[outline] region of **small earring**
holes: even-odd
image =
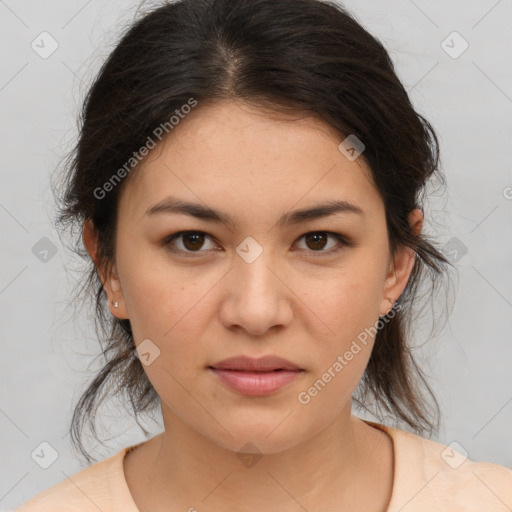
[[[119,304],[117,301],[115,302],[113,302],[113,304],[114,308],[118,308]]]

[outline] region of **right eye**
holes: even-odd
[[[205,237],[209,237],[209,235],[201,231],[181,231],[170,235],[165,238],[162,244],[172,252],[181,253],[188,256],[190,255],[195,256],[193,253],[207,252],[207,250],[199,250],[204,244]],[[180,241],[181,247],[176,248],[175,241]]]

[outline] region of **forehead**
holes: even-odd
[[[149,207],[169,195],[224,211],[234,211],[233,216],[247,221],[267,218],[272,211],[281,212],[287,209],[304,207],[323,200],[346,200],[370,208],[379,208],[380,196],[373,183],[370,170],[362,158],[351,161],[337,148],[344,138],[326,123],[312,116],[296,116],[292,118],[273,114],[239,102],[225,101],[197,108],[184,118],[170,133],[139,165],[134,176],[129,179],[122,193],[120,208],[124,216],[140,220]]]

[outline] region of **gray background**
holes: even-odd
[[[76,286],[75,261],[65,250],[51,223],[54,210],[49,175],[76,139],[76,113],[89,83],[116,40],[119,30],[131,20],[138,2],[66,0],[18,2],[0,0],[1,73],[0,77],[1,135],[0,170],[3,179],[0,194],[0,223],[3,240],[0,265],[1,393],[0,409],[1,453],[0,510],[9,510],[84,467],[71,449],[67,432],[73,406],[90,377],[86,367],[97,348],[90,321],[66,306]],[[448,444],[455,440],[474,460],[489,461],[512,467],[512,445],[508,426],[512,423],[511,339],[512,317],[512,175],[511,170],[512,114],[512,31],[512,4],[510,0],[454,1],[399,0],[370,2],[349,1],[345,3],[363,25],[383,41],[417,110],[431,121],[440,137],[442,164],[448,183],[447,193],[434,195],[428,204],[426,228],[456,262],[458,277],[453,293],[454,309],[442,333],[423,344],[423,362],[444,414],[438,441]],[[100,460],[145,437],[123,410],[114,406],[105,412],[106,431],[113,438],[94,454]],[[48,469],[41,468],[30,455],[44,441],[58,451],[58,457]],[[46,30],[59,45],[55,52],[44,59],[30,46],[34,40],[39,52],[48,51],[52,43],[48,36],[38,36]],[[415,336],[418,344],[427,341],[428,328],[419,324]],[[459,55],[466,40],[470,47]]]

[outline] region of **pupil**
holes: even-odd
[[[192,247],[188,247],[186,248],[192,249],[197,248],[198,245],[201,246],[202,239],[202,235],[201,234],[197,234],[191,233],[193,234],[189,234],[185,237],[185,241],[189,243],[192,238],[192,244],[191,242]]]
[[[312,237],[313,239],[313,243],[314,245],[320,243],[321,245],[322,240],[320,239],[325,238],[325,235],[323,234],[314,233],[316,234],[309,235],[310,240]],[[313,247],[316,248],[323,248],[321,247]]]

